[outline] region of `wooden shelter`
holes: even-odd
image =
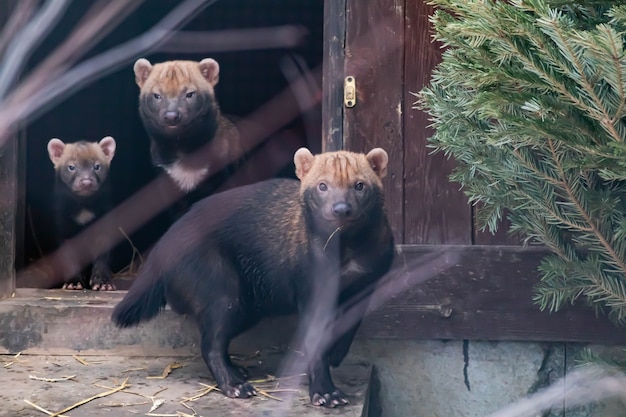
[[[213,5],[187,25],[184,30],[239,29],[272,25],[302,25],[308,32],[307,40],[298,47],[267,50],[220,52],[214,55],[223,64],[218,96],[224,110],[245,117],[277,97],[289,96],[289,86],[278,68],[283,56],[299,56],[319,81],[321,101],[303,107],[295,92],[287,100],[291,107],[307,110],[268,133],[267,138],[273,144],[257,155],[263,162],[282,149],[280,144],[307,145],[314,149],[366,151],[380,145],[390,154],[389,174],[385,181],[387,206],[399,250],[393,276],[397,285],[387,286],[377,308],[366,321],[361,332],[368,337],[442,339],[626,342],[626,337],[617,327],[585,306],[573,306],[556,313],[541,312],[532,299],[533,285],[538,281],[537,265],[546,251],[537,247],[524,248],[506,234],[506,225],[494,235],[477,230],[473,209],[457,185],[447,179],[455,163],[427,147],[429,134],[427,115],[413,108],[416,93],[426,84],[442,53],[438,44],[432,42],[428,18],[433,10],[424,0],[277,0],[265,2],[263,7],[250,0],[233,0]],[[44,141],[54,136],[98,138],[108,133],[121,138],[119,177],[133,175],[129,188],[120,190],[119,201],[123,201],[152,177],[147,157],[147,142],[136,112],[137,91],[129,65],[122,70],[87,87],[36,120],[17,137],[0,154],[0,237],[3,247],[0,253],[0,295],[10,297],[15,287],[15,269],[27,264],[28,206],[33,207],[36,192],[49,188]],[[139,33],[170,8],[171,2],[150,0],[150,8],[141,8],[104,43],[119,41]],[[244,178],[247,182],[285,170],[285,159],[276,159],[276,164],[261,175],[257,164],[250,171],[260,176]],[[171,44],[152,56],[155,61],[181,56]],[[162,231],[157,225],[146,234],[146,242]],[[199,53],[182,54],[195,60]],[[54,43],[40,47],[40,54]]]

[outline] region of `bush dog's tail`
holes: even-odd
[[[153,268],[154,263],[148,262],[142,269],[124,298],[116,306],[112,314],[112,321],[119,327],[128,327],[139,324],[141,321],[145,321],[155,317],[166,304],[165,290],[161,275]]]

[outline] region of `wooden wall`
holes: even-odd
[[[359,2],[347,0],[346,5],[344,76],[353,75],[357,80],[357,105],[352,108],[343,108],[344,148],[365,152],[375,146],[382,146],[390,155],[389,175],[385,182],[388,209],[395,237],[398,243],[435,245],[444,244],[464,245],[479,244],[517,244],[516,240],[507,236],[505,224],[494,236],[488,232],[480,232],[474,223],[474,208],[468,204],[459,184],[450,182],[448,178],[454,166],[454,161],[445,157],[442,153],[432,154],[432,149],[428,147],[428,138],[432,133],[426,113],[412,108],[416,100],[415,94],[429,82],[432,71],[442,58],[440,45],[432,41],[432,31],[428,20],[434,9],[424,1],[404,0],[386,0]]]

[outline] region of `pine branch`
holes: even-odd
[[[449,178],[460,183],[472,204],[479,204],[480,227],[494,231],[504,209],[508,209],[512,232],[522,234],[527,242],[547,245],[555,255],[544,260],[539,269],[542,279],[535,292],[535,300],[540,308],[554,311],[582,297],[598,312],[606,312],[617,322],[626,322],[626,191],[626,50],[626,6],[605,2],[584,2],[531,0],[504,2],[486,2],[479,0],[433,0],[437,10],[431,17],[436,39],[446,47],[440,64],[433,73],[430,84],[418,93],[415,107],[429,112],[435,133],[428,145],[457,161],[457,167]]]

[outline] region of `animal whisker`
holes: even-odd
[[[323,249],[325,251],[327,247],[327,246],[335,234],[336,234],[342,230],[342,226],[339,226],[333,231],[326,241],[324,246]]]

